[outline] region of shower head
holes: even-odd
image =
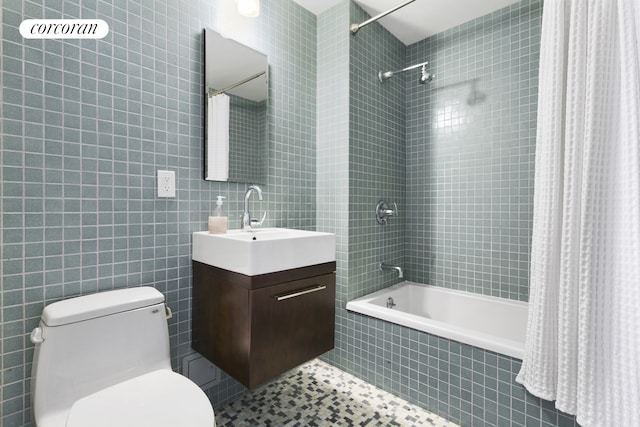
[[[419,83],[421,84],[425,84],[431,82],[435,76],[435,75],[428,72],[427,73],[426,67],[426,63],[424,66],[423,64],[421,71],[421,75],[419,79]]]
[[[429,73],[426,73],[422,74],[419,80],[420,85],[421,84],[425,84],[431,82],[435,76],[435,75]]]

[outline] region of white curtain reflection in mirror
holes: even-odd
[[[207,141],[209,149],[207,152],[208,157],[207,162],[207,176],[211,179],[219,181],[227,181],[229,176],[229,115],[230,99],[228,95],[222,93],[217,95],[208,97],[208,121],[209,125],[207,129]]]

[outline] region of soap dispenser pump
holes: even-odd
[[[215,215],[208,218],[208,225],[209,233],[214,234],[223,234],[227,232],[228,218],[225,216],[223,216],[223,202],[224,196],[218,195],[217,198],[215,211]]]

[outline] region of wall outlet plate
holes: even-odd
[[[158,190],[158,197],[170,198],[174,198],[176,194],[175,175],[175,171],[164,171],[160,170],[157,172]]]

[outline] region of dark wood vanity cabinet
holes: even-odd
[[[192,347],[197,351],[248,388],[252,388],[333,348],[334,344],[335,304],[335,262],[328,263],[256,276],[247,276],[193,261],[192,338]]]

